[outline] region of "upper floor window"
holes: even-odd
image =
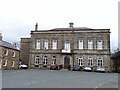
[[[103,57],[99,57],[97,61],[97,66],[103,66]]]
[[[12,57],[15,57],[15,51],[12,51]]]
[[[4,59],[3,62],[3,66],[7,66],[7,59]]]
[[[53,56],[52,59],[52,65],[55,65],[56,63],[56,56]]]
[[[97,49],[102,49],[103,47],[103,40],[98,40],[97,43]]]
[[[52,45],[52,49],[57,49],[57,40],[53,40]]]
[[[36,49],[40,49],[40,40],[36,40]]]
[[[40,58],[41,57],[37,56],[35,58],[35,65],[39,65],[40,63]]]
[[[47,56],[44,56],[43,64],[46,65],[48,64],[48,61]]]
[[[88,49],[93,49],[93,40],[88,40]]]
[[[78,63],[81,67],[83,64],[83,57],[79,57],[81,58],[78,58]]]
[[[47,49],[48,49],[48,40],[45,40],[44,43],[44,48]]]
[[[90,57],[88,59],[88,66],[92,66],[93,64],[93,59],[94,58]]]
[[[83,40],[79,40],[79,49],[83,49]]]
[[[4,55],[7,56],[8,54],[8,50],[6,48],[4,51]]]
[[[66,51],[69,50],[70,50],[70,43],[71,42],[67,41],[66,40],[64,48]]]

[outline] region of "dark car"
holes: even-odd
[[[80,71],[80,66],[79,65],[75,65],[72,67],[72,71]]]

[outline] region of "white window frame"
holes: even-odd
[[[93,66],[93,58],[92,57],[88,57],[88,66],[91,66],[89,67]]]
[[[9,60],[5,59],[4,58],[3,66],[7,66],[7,61]]]
[[[44,56],[43,63],[43,65],[47,65],[48,63],[48,61],[47,56]]]
[[[48,40],[44,40],[44,49],[48,49]]]
[[[7,56],[8,54],[8,50],[6,48],[4,51],[4,55]],[[5,51],[6,51],[6,52],[5,53]]]
[[[35,58],[35,65],[39,65],[40,63],[40,58],[41,57],[37,56]]]
[[[79,66],[83,66],[83,57],[79,57],[78,60],[78,64]]]
[[[84,40],[80,39],[78,44],[79,46],[78,47],[79,49],[83,49],[83,41]]]
[[[68,41],[66,41],[64,45],[64,50],[69,51],[70,49],[70,42]]]
[[[97,61],[97,65],[98,67],[102,67],[103,65],[103,57],[98,57]],[[99,64],[99,65],[98,66],[98,64]]]
[[[52,59],[52,65],[55,65],[57,61],[56,58],[56,56],[53,56]]]
[[[40,40],[38,38],[36,41],[36,49],[40,49]]]
[[[15,63],[15,61],[12,61],[12,63],[11,67],[14,67]]]
[[[15,57],[16,56],[15,51],[12,51],[12,57]]]
[[[57,49],[57,40],[53,40],[52,45],[52,49]]]
[[[93,40],[89,39],[91,40],[88,40],[88,49],[93,49]]]
[[[97,49],[103,49],[103,40],[97,40]]]

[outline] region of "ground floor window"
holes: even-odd
[[[77,62],[81,67],[83,64],[83,57],[79,57]]]
[[[3,62],[3,66],[7,66],[7,59],[4,59]]]
[[[98,57],[97,64],[97,66],[103,66],[103,58],[102,57]]]
[[[12,61],[11,67],[14,67],[15,63],[16,62]]]
[[[94,58],[90,57],[88,59],[88,66],[92,66],[93,64],[93,59]]]
[[[45,65],[49,64],[48,63],[48,59],[47,56],[44,56],[43,63]]]
[[[52,65],[55,65],[56,63],[56,56],[53,56],[52,59]]]
[[[35,58],[35,65],[39,65],[40,63],[40,58],[41,57],[37,56]]]

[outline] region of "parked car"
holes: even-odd
[[[72,71],[80,71],[80,66],[77,64],[72,67]]]
[[[92,68],[89,66],[85,66],[84,69],[84,71],[92,71]]]
[[[19,65],[19,69],[28,69],[28,66],[24,64],[20,64],[22,65]]]
[[[99,72],[105,72],[105,69],[101,67],[97,67],[96,71]]]
[[[63,69],[63,65],[51,65],[50,68],[50,70],[58,70]]]
[[[52,65],[51,67],[50,65],[50,70],[58,70],[60,68],[56,65]]]
[[[60,65],[58,65],[58,69],[63,69],[64,68],[62,64]]]

